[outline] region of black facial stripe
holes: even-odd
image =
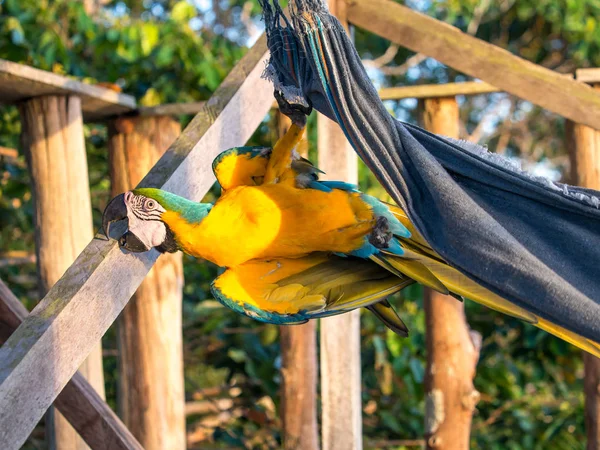
[[[162,214],[161,212],[157,210],[153,211],[146,211],[133,208],[132,211],[136,217],[142,220],[160,220]]]

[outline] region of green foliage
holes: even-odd
[[[114,83],[146,105],[207,99],[245,50],[244,44],[258,25],[258,1],[207,2],[211,7],[197,7],[185,0],[139,0],[111,1],[91,18],[79,2],[63,0],[0,0],[0,57],[89,81]],[[472,327],[483,335],[483,346],[475,383],[482,396],[473,424],[472,447],[491,449],[583,448],[584,434],[580,352],[549,334],[466,301],[467,316]],[[190,435],[213,447],[279,448],[281,423],[277,416],[280,360],[277,327],[261,324],[221,307],[210,295],[209,283],[219,273],[217,268],[186,256],[183,314],[186,397],[190,400],[232,399],[232,406],[225,416],[197,415],[187,418]],[[575,67],[600,65],[599,4],[572,0],[544,0],[492,1],[482,14],[478,0],[452,0],[448,2],[416,2],[412,5],[467,30],[475,15],[481,14],[477,36],[555,70],[572,71]],[[384,328],[369,312],[362,315],[362,355],[364,430],[367,448],[396,448],[385,441],[420,438],[423,434],[425,349],[422,289],[413,285],[393,300],[411,330],[410,338],[401,339]],[[480,138],[495,148],[533,163],[548,160],[558,169],[564,152],[562,119],[503,94],[461,99],[461,116],[470,134],[483,117],[490,121]],[[32,197],[23,156],[0,161],[0,252],[19,250],[34,252]],[[95,226],[108,198],[106,128],[102,125],[85,125]],[[465,80],[464,76],[429,59],[403,74],[376,77],[380,84],[394,85]],[[0,275],[31,308],[38,298],[34,264],[0,268]],[[0,146],[18,148],[20,128],[16,107],[0,108]],[[110,404],[115,407],[117,369],[115,332],[111,329],[104,338],[107,391]],[[364,58],[382,55],[390,43],[356,29],[356,44]],[[359,170],[361,188],[374,196],[389,198],[363,164]],[[390,102],[391,110],[404,120],[416,121],[416,101]],[[260,125],[250,144],[266,145],[275,140],[273,119]],[[316,129],[314,116],[309,119],[311,159],[316,157]],[[413,54],[400,48],[390,66],[400,66]],[[205,200],[214,200],[218,190],[213,189]]]

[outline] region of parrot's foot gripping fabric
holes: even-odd
[[[307,118],[312,111],[312,106],[305,106],[305,102],[297,103],[291,103],[286,99],[281,91],[275,90],[274,95],[278,104],[280,112],[290,118],[293,124],[298,126],[299,128],[303,128],[306,126]]]
[[[378,216],[374,227],[369,237],[369,242],[377,248],[388,248],[390,242],[393,238],[393,234],[389,226],[388,219],[383,216]]]

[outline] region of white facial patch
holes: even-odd
[[[165,241],[166,235],[166,226],[162,221],[156,220],[143,220],[132,214],[131,215],[128,210],[128,223],[129,221],[128,229],[149,249],[153,247],[159,246]]]
[[[141,196],[137,196],[131,192],[127,192],[124,199],[127,208],[128,224],[128,228],[148,249],[159,246],[165,241],[167,232],[166,225],[158,218],[166,210],[154,200]]]

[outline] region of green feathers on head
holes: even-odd
[[[200,203],[189,200],[172,193],[163,190],[152,188],[140,188],[132,191],[135,195],[139,195],[156,200],[160,205],[168,211],[173,211],[179,213],[184,219],[190,223],[199,222],[207,216],[213,205],[209,203]]]

